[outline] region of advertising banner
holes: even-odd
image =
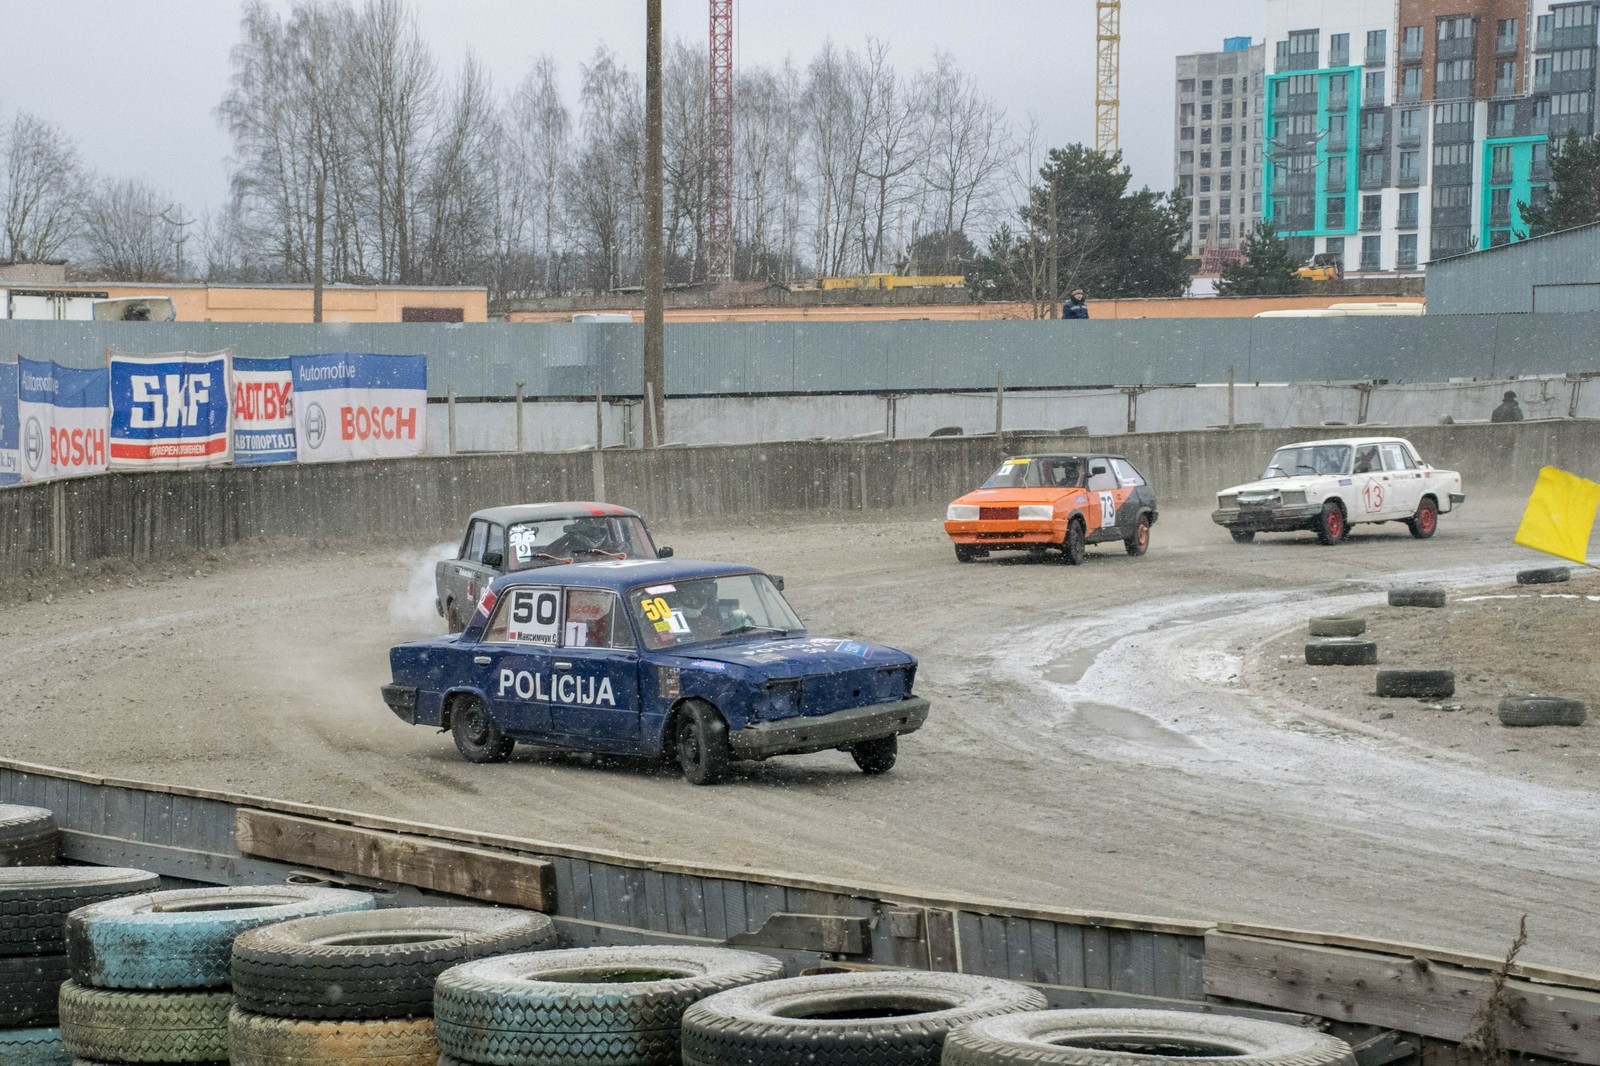
[[[231,453],[229,426],[229,351],[209,353],[174,353],[137,355],[113,351],[110,357],[110,466],[117,468],[169,469],[227,463]]]
[[[20,359],[18,394],[21,472],[24,480],[31,481],[106,471],[108,463],[107,442],[109,426],[109,371],[105,369],[72,369],[47,361]]]
[[[291,356],[294,425],[299,462],[319,462],[416,456],[425,452],[427,381],[426,356],[356,353]]]
[[[233,461],[235,465],[254,465],[294,461],[296,457],[296,439],[292,411],[292,377],[289,357],[277,358],[235,358],[232,362],[233,386]]]
[[[0,487],[18,484],[21,479],[19,464],[19,447],[18,394],[19,369],[17,363],[0,363]]]

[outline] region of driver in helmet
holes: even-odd
[[[553,542],[548,550],[553,554],[570,557],[581,555],[607,554],[620,555],[620,548],[616,543],[609,524],[602,516],[580,516],[565,527],[563,535]]]

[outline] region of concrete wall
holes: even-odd
[[[1327,430],[1279,429],[1140,434],[1117,437],[978,437],[856,442],[806,442],[555,454],[483,455],[370,462],[105,475],[18,487],[0,493],[0,565],[7,569],[173,557],[263,537],[453,536],[472,509],[505,502],[598,498],[629,504],[662,525],[687,518],[917,509],[934,521],[947,501],[977,485],[1003,454],[1054,449],[1109,450],[1126,454],[1148,475],[1164,505],[1206,505],[1218,489],[1257,476],[1272,448],[1294,440],[1327,435]],[[1600,447],[1600,421],[1574,420],[1494,425],[1428,426],[1402,430],[1432,463],[1462,470],[1469,498],[1488,491],[1517,493],[1530,487],[1539,467],[1550,463],[1591,473]]]

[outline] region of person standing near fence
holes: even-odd
[[[1507,390],[1503,395],[1502,401],[1491,413],[1490,419],[1491,423],[1514,422],[1519,422],[1523,420],[1524,416],[1517,399],[1516,391]]]
[[[1065,320],[1086,319],[1090,318],[1083,289],[1074,289],[1069,298],[1064,304],[1061,317]]]

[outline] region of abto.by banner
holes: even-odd
[[[296,438],[292,412],[292,383],[290,358],[234,358],[233,363],[233,461],[235,465],[254,465],[294,461],[296,457]]]
[[[106,368],[78,369],[63,367],[49,361],[19,359],[18,410],[20,426],[19,447],[23,480],[32,481],[106,471],[108,462],[107,443],[109,424],[109,372]]]
[[[365,353],[335,353],[290,357],[294,398],[293,417],[299,462],[316,462],[417,456],[425,451],[427,383],[426,357],[422,355],[388,355]]]
[[[211,353],[176,353],[137,355],[113,351],[110,357],[110,466],[120,468],[166,469],[227,463],[232,450],[229,430],[230,354],[227,350]]]
[[[19,445],[18,392],[19,369],[17,363],[0,363],[0,487],[18,484],[21,480],[19,465]]]

